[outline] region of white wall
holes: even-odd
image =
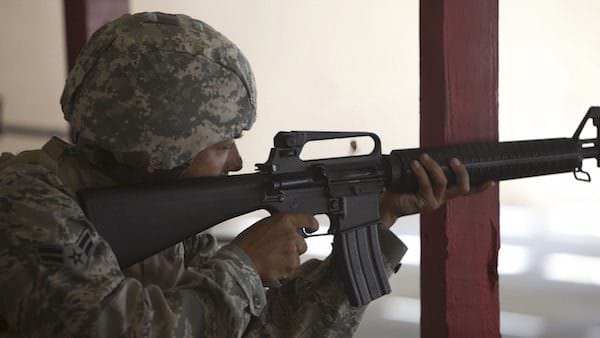
[[[593,105],[600,106],[600,25],[597,17],[600,12],[600,2],[596,0],[565,1],[561,0],[501,0],[500,5],[500,69],[499,80],[500,140],[513,140],[572,136],[577,126],[589,107]],[[508,203],[525,204],[548,208],[564,207],[565,203],[578,205],[600,200],[600,174],[594,160],[587,160],[584,165],[592,175],[594,183],[588,184],[574,181],[573,176],[569,174],[502,183],[501,188],[502,200]]]
[[[374,131],[380,135],[387,150],[418,145],[418,1],[370,0],[353,1],[350,7],[346,1],[270,1],[266,0],[248,1],[229,0],[213,1],[158,1],[139,0],[130,2],[132,12],[157,10],[187,14],[205,21],[234,41],[244,52],[252,64],[258,87],[258,117],[256,125],[240,142],[240,148],[246,159],[245,170],[252,170],[254,163],[266,160],[273,136],[278,130],[357,130]]]
[[[254,163],[265,161],[274,133],[279,130],[304,129],[337,130],[369,130],[379,133],[385,150],[417,146],[418,142],[418,1],[354,0],[349,7],[347,1],[324,1],[312,0],[299,2],[258,0],[186,1],[131,0],[131,11],[159,10],[184,13],[204,20],[228,36],[240,46],[252,63],[256,75],[259,93],[259,113],[256,125],[239,143],[246,160],[244,171],[252,171]],[[570,136],[588,106],[600,103],[596,81],[599,77],[600,29],[595,17],[600,10],[600,1],[582,0],[575,3],[558,0],[502,0],[500,4],[500,139],[509,140]],[[0,96],[3,100],[4,124],[29,124],[52,129],[66,129],[58,103],[66,70],[62,1],[4,0],[0,4]],[[509,203],[539,205],[556,204],[555,191],[565,191],[575,203],[598,197],[598,185],[573,182],[570,175],[502,183],[502,200]],[[41,145],[45,140],[6,135],[0,137],[0,150],[17,151]]]
[[[417,146],[418,139],[418,1],[353,1],[351,6],[340,0],[327,2],[314,0],[300,2],[223,0],[210,2],[184,1],[132,0],[131,11],[157,10],[185,13],[204,20],[228,36],[242,48],[254,66],[259,92],[259,117],[255,127],[239,144],[246,158],[245,171],[253,170],[253,163],[264,161],[274,133],[279,130],[301,129],[368,130],[377,132],[382,138],[385,150]],[[600,75],[600,29],[595,16],[600,10],[600,1],[582,0],[575,3],[558,0],[502,0],[500,4],[500,139],[510,140],[570,136],[589,105],[600,105],[600,92],[596,83]],[[62,1],[4,0],[0,3],[0,96],[3,101],[4,124],[29,124],[51,129],[64,129],[59,101],[66,70]],[[573,183],[569,174],[556,177],[502,183],[502,199],[509,203],[544,205],[555,202],[555,190],[565,191],[575,202],[598,198],[598,185]],[[0,137],[0,148],[4,151],[17,151],[40,145],[44,140],[9,136]],[[593,161],[586,161],[586,167],[594,167]]]
[[[259,113],[256,125],[239,143],[246,161],[244,171],[252,171],[254,163],[265,161],[275,131],[301,129],[374,131],[382,137],[385,152],[395,148],[415,147],[418,142],[418,0],[328,0],[283,1],[265,0],[174,1],[130,0],[132,11],[158,10],[184,13],[206,21],[238,44],[253,64],[259,92]],[[597,20],[600,4],[598,0],[500,0],[500,72],[499,76],[500,134],[501,141],[570,136],[590,105],[600,105],[600,92],[597,85],[600,74],[600,25]],[[589,256],[599,256],[600,231],[592,215],[600,196],[600,173],[592,160],[585,163],[593,178],[592,184],[576,183],[569,174],[501,183],[501,203],[533,207],[523,213],[534,217],[505,218],[502,227],[504,252],[512,243],[534,253],[529,259],[529,274],[518,277],[502,275],[502,308],[512,312],[526,311],[534,317],[545,318],[547,308],[556,311],[553,321],[568,316],[582,318],[589,307],[582,306],[597,291],[577,293],[579,300],[568,296],[586,288],[575,284],[551,284],[540,277],[544,255],[532,248],[544,246],[545,250],[568,250]],[[65,127],[58,103],[66,71],[62,0],[1,0],[0,5],[0,91],[4,104],[4,122],[60,129]],[[395,295],[414,300],[418,295],[418,268],[409,264],[392,280]],[[18,151],[42,145],[45,139],[0,136],[0,151]],[[366,330],[398,328],[391,322],[374,322],[364,325],[363,336],[375,336]],[[374,311],[370,319],[379,320],[384,316]],[[419,331],[412,325],[407,337]],[[526,283],[533,284],[527,292],[522,288]],[[565,304],[570,311],[559,312]],[[414,236],[414,247],[418,247],[418,238]]]
[[[56,0],[45,1],[27,0],[1,0],[0,5],[0,98],[3,104],[3,119],[0,123],[15,125],[35,126],[49,129],[66,130],[66,125],[63,120],[59,102],[67,68],[64,38],[63,13],[62,1]],[[0,151],[18,151],[40,146],[44,143],[44,139],[40,139],[10,135],[0,135]]]

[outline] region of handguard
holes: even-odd
[[[594,158],[600,168],[600,107],[590,107],[588,111],[572,137],[517,141],[503,142],[487,142],[447,145],[438,147],[395,150],[385,157],[388,178],[387,185],[390,190],[396,192],[415,192],[418,188],[418,182],[410,167],[410,163],[419,157],[421,153],[426,153],[439,163],[448,180],[448,185],[456,183],[456,178],[449,164],[451,158],[455,157],[461,160],[469,174],[471,186],[477,185],[489,180],[499,181],[561,173],[573,173],[576,179],[582,181],[591,181],[590,175],[582,169],[583,159]],[[583,128],[591,121],[596,129],[596,138],[581,139]]]

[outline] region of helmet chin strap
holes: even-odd
[[[190,165],[190,163],[183,164],[171,169],[155,169],[151,167],[137,167],[124,164],[116,160],[113,154],[110,152],[78,139],[77,148],[86,160],[103,173],[111,178],[119,184],[149,184],[175,180],[182,178],[185,171]]]
[[[168,170],[160,170],[156,169],[151,171],[146,168],[131,167],[114,161],[111,164],[102,166],[102,171],[107,172],[112,177],[118,181],[125,184],[150,184],[171,181],[182,179],[185,171],[189,166],[189,164],[185,164]]]
[[[186,170],[191,164],[187,163],[182,165],[181,165],[172,169],[166,170],[154,170],[150,172],[146,170],[147,175],[146,176],[147,179],[146,182],[151,183],[155,183],[175,180],[180,179],[184,177],[183,175]]]

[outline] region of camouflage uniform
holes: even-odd
[[[123,272],[108,243],[101,238],[83,214],[77,202],[76,192],[83,188],[110,186],[129,183],[136,175],[127,174],[150,165],[163,170],[172,170],[188,163],[197,152],[214,143],[240,136],[242,130],[250,128],[255,116],[255,89],[249,66],[237,48],[207,25],[187,17],[152,13],[125,16],[104,27],[92,37],[67,81],[62,100],[65,116],[80,134],[75,147],[53,137],[41,150],[25,152],[18,155],[4,154],[0,159],[0,320],[13,336],[34,337],[344,337],[352,335],[364,309],[350,307],[329,259],[323,262],[312,260],[302,265],[299,274],[285,283],[281,289],[265,291],[249,257],[239,247],[228,245],[218,248],[215,239],[206,233],[191,238]],[[406,249],[390,231],[382,230],[380,234],[387,270],[391,274]],[[146,67],[155,67],[153,71],[143,72]],[[174,62],[165,65],[164,58]]]

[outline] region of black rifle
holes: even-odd
[[[110,244],[122,267],[127,267],[223,221],[255,210],[264,209],[270,212],[293,212],[328,215],[331,222],[329,233],[333,235],[333,255],[334,263],[343,279],[351,304],[359,307],[391,291],[384,267],[378,238],[379,208],[380,193],[386,190],[397,192],[416,192],[418,185],[409,163],[423,153],[427,153],[440,164],[451,184],[456,181],[448,161],[453,157],[459,158],[465,165],[473,185],[490,180],[497,181],[558,173],[573,172],[577,180],[590,181],[590,175],[582,170],[582,159],[595,157],[600,167],[600,107],[591,107],[572,138],[561,138],[506,142],[474,143],[422,149],[394,150],[388,155],[382,155],[379,137],[372,133],[350,132],[315,132],[303,131],[279,132],[274,138],[274,145],[266,163],[257,165],[258,173],[216,177],[188,178],[154,185],[121,187],[81,191],[79,195],[84,212],[100,234]],[[368,136],[374,141],[374,149],[367,155],[304,161],[299,158],[303,147],[308,141]],[[580,133],[591,118],[598,134],[595,139],[580,139]]]

